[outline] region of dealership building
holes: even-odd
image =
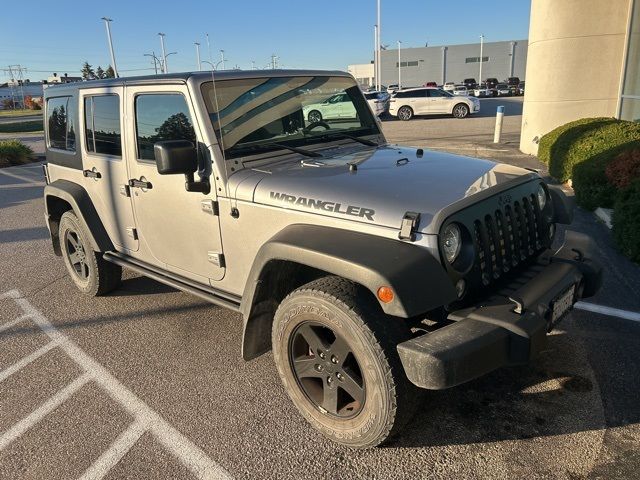
[[[403,87],[421,86],[427,82],[435,82],[441,85],[447,82],[461,83],[465,78],[474,78],[479,81],[480,61],[482,61],[482,80],[489,78],[496,78],[501,81],[514,76],[524,79],[527,57],[528,40],[513,40],[514,41],[484,42],[482,48],[482,59],[480,59],[481,43],[412,48],[386,49],[381,52],[381,83],[385,85],[398,84],[399,73]],[[374,82],[374,70],[373,63],[368,64],[348,65],[348,71],[364,86],[372,86]],[[398,53],[400,53],[400,60],[398,63]]]
[[[526,69],[527,86],[524,101],[520,148],[524,153],[537,154],[539,138],[556,127],[577,119],[592,117],[615,117],[627,120],[640,121],[640,0],[532,0],[529,36],[528,63]]]

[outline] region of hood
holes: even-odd
[[[434,216],[444,208],[461,201],[480,192],[491,189],[497,192],[503,188],[538,176],[529,171],[506,164],[426,150],[419,157],[420,149],[389,146],[372,149],[359,147],[345,153],[345,147],[323,150],[324,158],[292,162],[245,172],[237,179],[243,188],[236,190],[237,194],[243,191],[247,199],[262,204],[326,215],[399,229],[404,215],[408,211],[421,213],[421,218],[418,230],[424,233],[428,232]]]

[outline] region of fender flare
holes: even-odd
[[[57,180],[45,186],[44,192],[45,206],[45,212],[49,230],[55,245],[54,237],[57,238],[57,230],[55,233],[52,225],[53,219],[53,212],[50,211],[49,197],[62,199],[69,204],[88,234],[93,250],[97,252],[104,252],[114,250],[114,246],[109,237],[87,192],[82,186],[67,180]]]
[[[376,297],[379,286],[390,286],[395,294],[394,300],[388,303],[379,302],[383,311],[389,315],[406,318],[421,314],[451,302],[457,298],[455,289],[441,264],[427,249],[409,243],[369,234],[329,227],[301,224],[293,224],[283,229],[262,245],[257,254],[245,285],[240,308],[244,318],[243,347],[243,356],[247,359],[257,356],[250,345],[254,345],[254,335],[265,336],[266,329],[264,313],[254,309],[256,291],[262,279],[262,274],[269,262],[277,259],[309,267],[346,278],[364,286]],[[261,339],[263,348],[266,339]]]

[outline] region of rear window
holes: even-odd
[[[85,98],[85,127],[87,150],[94,153],[99,154],[121,157],[121,141],[119,99],[118,95],[102,95],[100,96],[93,96]]]
[[[397,98],[422,98],[426,96],[426,91],[424,90],[414,90],[410,91],[402,91],[398,92],[394,95],[396,99]]]
[[[75,99],[69,96],[63,97],[56,97],[47,99],[47,125],[48,147],[51,148],[75,152],[76,144],[76,131],[74,127],[73,113],[76,105]]]

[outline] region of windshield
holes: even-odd
[[[213,127],[228,159],[257,154],[279,149],[283,146],[298,147],[326,141],[333,135],[345,134],[359,136],[379,134],[378,126],[359,88],[352,78],[344,77],[317,76],[293,76],[240,79],[217,81],[215,85],[216,99],[212,82],[203,83],[202,92]],[[219,110],[220,129],[217,106]]]

